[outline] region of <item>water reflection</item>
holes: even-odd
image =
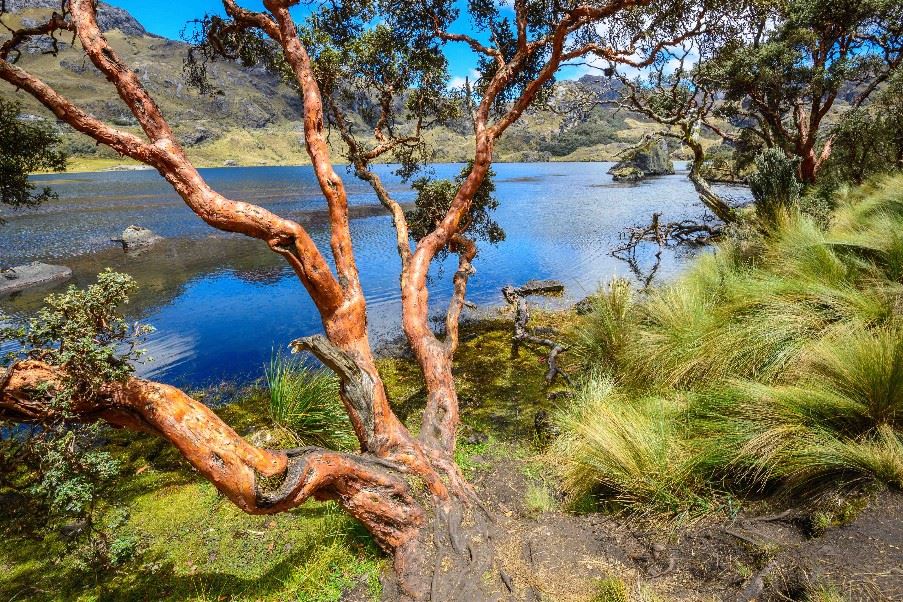
[[[144,320],[158,328],[147,343],[155,362],[141,368],[143,373],[178,384],[198,385],[225,379],[258,377],[273,348],[281,348],[294,338],[320,331],[319,321],[312,302],[286,265],[260,242],[214,232],[187,209],[157,174],[143,171],[44,177],[60,193],[60,201],[32,210],[3,214],[11,222],[0,230],[0,264],[12,265],[32,260],[50,260],[72,267],[76,284],[87,284],[106,266],[132,274],[141,286],[127,310],[130,318]],[[606,163],[497,164],[497,194],[501,202],[496,218],[506,232],[506,240],[496,247],[483,246],[474,264],[477,272],[471,279],[470,299],[479,304],[501,304],[499,289],[506,284],[519,284],[531,278],[559,278],[568,286],[562,305],[583,297],[613,275],[630,276],[630,267],[608,255],[624,226],[647,222],[654,210],[671,220],[699,217],[704,211],[684,173],[630,185],[612,183]],[[369,327],[375,339],[399,336],[398,265],[391,222],[367,187],[348,176],[354,246],[369,307]],[[324,204],[309,167],[205,169],[210,184],[231,197],[253,201],[303,222],[321,248],[329,248]],[[108,241],[132,223],[146,226],[168,239],[141,256],[125,255]],[[449,299],[454,262],[453,257],[434,267],[430,301],[438,311]],[[24,314],[38,307],[43,293],[27,292],[0,299],[0,310]],[[672,277],[686,259],[683,253],[665,251],[656,278]],[[412,192],[382,166],[389,187],[402,202],[412,202]],[[460,171],[461,165],[437,165],[437,176],[452,177]],[[638,262],[652,260],[639,252]]]

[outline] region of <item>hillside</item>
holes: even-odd
[[[209,75],[223,94],[205,96],[186,86],[181,73],[188,44],[151,35],[126,11],[102,4],[98,19],[112,46],[126,59],[159,104],[191,157],[201,166],[302,164],[308,162],[300,134],[300,101],[294,91],[260,68],[248,69],[234,63],[217,62],[209,66]],[[585,119],[568,119],[552,111],[532,111],[509,129],[497,148],[498,161],[571,161],[612,160],[619,151],[653,126],[609,109],[596,109]],[[62,51],[56,56],[47,53],[49,40],[37,41],[22,54],[20,65],[34,73],[93,114],[124,129],[138,131],[135,120],[99,72],[77,47],[61,42]],[[128,160],[61,125],[65,141],[73,158],[70,170],[96,169],[129,164]],[[467,160],[472,143],[467,123],[438,127],[428,133],[428,140],[437,151],[434,160],[439,162]],[[58,4],[58,0],[12,0],[7,2],[11,13],[4,18],[13,26],[37,20]],[[0,86],[0,97],[20,99],[26,118],[52,118],[49,112],[25,94]],[[611,86],[604,78],[586,76],[578,82],[563,82],[563,86]]]

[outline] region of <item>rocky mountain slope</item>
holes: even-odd
[[[110,42],[136,72],[158,103],[191,156],[200,165],[300,164],[308,161],[301,138],[300,101],[291,89],[260,68],[247,69],[229,62],[217,62],[209,66],[209,74],[222,93],[208,97],[187,86],[181,73],[188,46],[184,43],[150,35],[127,11],[101,3],[98,19]],[[618,152],[654,127],[608,109],[597,109],[577,119],[551,111],[532,111],[508,131],[497,148],[499,161],[614,160]],[[50,40],[38,40],[25,49],[19,64],[34,73],[93,114],[124,129],[138,131],[137,124],[109,84],[77,47],[70,46],[71,38],[62,35],[59,55],[46,54]],[[472,144],[467,123],[436,128],[427,135],[436,151],[435,161],[462,161],[468,159]],[[77,169],[94,169],[129,162],[77,133],[66,131],[64,137]],[[3,18],[13,26],[34,22],[59,5],[59,0],[6,0],[9,13]],[[52,115],[28,96],[0,84],[0,97],[20,99],[25,115],[50,119]],[[611,86],[606,78],[587,76],[578,82],[565,82],[564,86]]]

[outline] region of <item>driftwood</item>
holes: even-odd
[[[692,220],[684,220],[676,222],[661,222],[661,213],[655,211],[652,215],[649,225],[628,227],[621,233],[622,245],[611,251],[610,255],[626,262],[634,274],[646,287],[650,285],[660,265],[662,251],[665,247],[682,245],[701,246],[712,242],[722,235],[724,228],[720,225],[713,225]],[[646,242],[657,244],[652,267],[646,272],[641,268],[636,253],[638,246]]]
[[[512,357],[516,357],[521,345],[531,345],[549,348],[546,360],[548,368],[545,377],[546,384],[551,385],[559,374],[569,385],[572,379],[561,369],[558,363],[558,356],[567,350],[567,346],[539,335],[536,331],[528,328],[529,310],[526,300],[527,296],[560,294],[564,290],[564,286],[560,282],[552,280],[542,281],[533,280],[518,288],[509,285],[502,288],[502,293],[507,303],[515,308],[514,331],[512,339]]]

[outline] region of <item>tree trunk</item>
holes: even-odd
[[[249,444],[207,407],[174,387],[133,377],[122,383],[110,383],[92,400],[81,399],[65,410],[69,418],[85,422],[104,421],[115,427],[151,433],[170,441],[198,472],[241,509],[251,514],[274,514],[297,506],[310,499],[333,500],[365,526],[376,542],[395,562],[397,596],[404,600],[488,600],[501,589],[500,579],[486,580],[484,574],[493,569],[492,519],[460,472],[449,452],[431,448],[410,437],[403,426],[378,453],[347,454],[314,447],[272,451]],[[0,379],[0,417],[26,423],[39,423],[60,418],[63,410],[52,402],[53,391],[67,378],[63,370],[38,361],[26,360],[13,365]],[[352,402],[366,390],[353,383],[343,385],[343,395]],[[276,485],[264,485],[259,477],[267,477],[267,484],[279,479]]]
[[[690,170],[689,177],[701,201],[709,209],[720,219],[727,224],[739,222],[739,217],[734,209],[727,204],[721,197],[714,192],[709,184],[701,174],[701,170],[703,166],[705,157],[704,150],[698,140],[691,135],[685,137],[687,143],[694,155]]]

